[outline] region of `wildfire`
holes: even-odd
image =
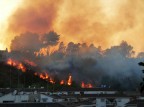
[[[17,67],[19,69],[23,71],[24,72],[26,72],[26,69],[22,63],[19,63]]]
[[[54,79],[53,81],[52,77],[49,76],[47,72],[40,73],[36,72],[35,71],[34,75],[37,76],[42,79],[48,81],[53,84],[55,84]]]
[[[51,77],[49,82],[53,84],[55,84],[54,80],[53,80]]]
[[[11,59],[8,59],[7,64],[12,66],[16,66],[16,62]]]
[[[93,88],[92,84],[88,83],[89,84],[85,84],[83,81],[81,84],[81,88]]]
[[[39,76],[39,78],[46,80],[53,84],[55,84],[55,80],[51,77],[47,74],[49,73],[44,72],[46,73],[38,73],[40,74],[36,73],[34,74],[37,76]],[[72,77],[73,76],[69,75],[67,83],[67,85],[71,86],[72,84]],[[65,83],[64,79],[63,81],[62,79],[60,82],[60,85],[64,85]]]
[[[7,60],[7,64],[11,66],[13,66],[22,71],[22,72],[26,72],[27,69],[26,68],[21,62],[14,60],[10,58],[10,59]],[[52,84],[55,84],[55,80],[51,77],[50,76],[48,73],[49,72],[44,71],[46,72],[35,72],[34,75],[39,77],[40,78],[49,82]],[[69,86],[73,85],[72,84],[72,75],[69,75],[68,78],[67,83],[65,80],[61,80],[59,84],[62,85],[67,84]],[[81,84],[81,88],[93,88],[92,84],[91,83],[87,83],[87,84],[83,82]],[[32,66],[36,66],[36,64],[35,63],[28,60],[25,60],[25,62]]]
[[[47,72],[41,73],[35,72],[34,74],[35,76],[39,76],[39,78],[46,80],[48,80],[49,76]]]
[[[60,85],[64,85],[64,80],[61,80],[60,83]]]
[[[42,48],[38,51],[33,53],[37,56],[45,56],[50,55],[56,51],[58,50],[58,45],[54,46],[45,48]]]
[[[68,80],[67,85],[69,85],[69,87],[72,83],[72,76],[70,74]]]
[[[7,62],[8,65],[16,67],[18,69],[23,71],[21,72],[25,72],[26,70],[25,66],[21,63],[17,61],[10,59],[8,59]]]
[[[85,88],[85,85],[83,81],[81,84],[81,88]]]

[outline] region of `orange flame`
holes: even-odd
[[[88,86],[88,88],[93,88],[92,84],[89,83]]]
[[[61,80],[60,83],[60,85],[64,85],[64,80]]]
[[[49,76],[47,72],[39,73],[35,72],[34,75],[37,76],[42,79],[48,81],[53,84],[55,84],[55,81],[50,77]]]
[[[81,84],[81,88],[93,88],[92,84],[91,83],[85,84],[83,81]]]
[[[39,76],[41,79],[45,79],[46,78],[42,75],[44,74],[40,74]]]
[[[42,48],[38,51],[37,51],[33,53],[37,56],[45,56],[50,55],[56,51],[58,50],[58,45],[54,46],[45,48]]]
[[[54,80],[51,78],[50,79],[50,83],[55,84]]]
[[[7,60],[7,64],[11,66],[18,68],[16,69],[22,70],[22,72],[25,72],[26,70],[25,66],[21,63],[17,61],[13,60],[11,58]]]
[[[67,86],[68,84],[70,86],[72,83],[72,76],[70,74],[68,80]]]
[[[46,80],[49,78],[49,77],[48,73],[44,72],[45,73],[39,73],[41,74],[35,73],[33,74],[37,76],[38,74],[39,78]]]
[[[17,67],[19,69],[23,71],[24,72],[26,72],[26,68],[24,67],[22,63],[19,63]]]
[[[85,88],[85,85],[83,81],[81,84],[82,89],[83,88]]]
[[[45,79],[48,79],[49,77],[49,76],[45,71]]]
[[[15,63],[12,59],[8,59],[7,64],[12,66],[16,66],[16,61]]]
[[[11,66],[13,66],[20,70],[22,70],[22,72],[26,72],[26,70],[27,70],[23,64],[17,61],[13,60],[11,58],[7,60],[7,64]],[[35,72],[34,75],[39,77],[40,78],[49,82],[52,84],[55,84],[55,82],[53,78],[51,78],[47,72],[40,72],[42,73],[38,72]],[[92,84],[90,83],[85,84],[83,81],[81,84],[82,89],[83,88],[93,88]],[[67,81],[67,85],[70,86],[72,85],[72,77],[70,74]],[[25,60],[25,62],[26,62],[32,66],[36,66],[34,65],[36,64],[28,60]],[[60,85],[64,85],[65,83],[64,79],[63,81],[62,79],[60,82]]]

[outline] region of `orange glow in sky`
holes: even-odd
[[[80,42],[93,43],[97,46],[102,46],[102,48],[108,48],[113,45],[118,45],[122,40],[126,41],[133,46],[135,51],[144,51],[144,45],[138,45],[143,44],[144,38],[143,39],[144,33],[143,31],[144,27],[144,13],[143,15],[144,7],[144,1],[142,0],[84,0],[37,0],[34,2],[31,0],[0,0],[0,49],[4,49],[7,47],[9,48],[11,40],[16,36],[27,31],[39,33],[44,33],[53,30],[61,35],[61,40],[65,42],[69,42],[71,41],[76,42]]]
[[[22,1],[23,0],[0,0],[0,49],[5,49],[7,46],[7,44],[5,40],[6,39],[4,35],[5,35],[7,31],[6,30],[6,29],[8,25],[8,18],[15,10],[20,4]]]

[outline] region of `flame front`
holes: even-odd
[[[64,80],[61,80],[60,83],[60,85],[64,85]]]
[[[55,82],[51,77],[50,79],[50,83],[55,84]]]
[[[19,63],[17,67],[19,69],[23,71],[24,72],[26,72],[26,69],[22,63]]]
[[[85,85],[83,81],[81,84],[81,88],[85,88]]]
[[[8,65],[15,67],[20,70],[22,70],[22,72],[26,72],[26,70],[25,66],[21,63],[17,61],[10,59],[8,59],[7,62]]]
[[[35,72],[34,75],[37,76],[42,79],[47,81],[48,82],[52,84],[55,84],[56,83],[54,79],[49,75],[47,71],[43,72]],[[26,68],[21,62],[14,60],[10,58],[10,59],[7,60],[7,64],[11,66],[15,67],[23,72],[26,72],[27,69]],[[59,84],[62,85],[67,84],[69,86],[73,85],[72,84],[72,76],[70,75],[69,74],[68,79],[66,83],[65,80],[61,80]],[[81,84],[81,88],[93,88],[92,84],[90,83],[85,84],[83,81]],[[32,66],[36,66],[36,64],[30,61],[26,60],[25,61],[26,63]]]
[[[93,88],[92,84],[91,83],[85,84],[83,81],[81,84],[81,88]]]
[[[67,85],[70,85],[68,86],[72,85],[72,76],[70,74],[68,80]]]

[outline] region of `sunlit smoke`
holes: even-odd
[[[9,45],[8,41],[9,43],[12,38],[11,35],[7,36],[8,34],[8,33],[7,29],[9,24],[8,23],[8,18],[14,13],[12,12],[16,12],[15,11],[22,2],[22,0],[1,0],[0,3],[0,49],[5,49],[7,47],[8,49]]]
[[[143,0],[123,0],[119,1],[111,0],[89,0],[91,1],[83,0],[55,0],[57,1],[42,0],[44,1],[38,0],[36,2],[25,0],[19,7],[16,11],[10,13],[7,21],[8,25],[8,29],[5,29],[1,35],[1,42],[0,47],[2,48],[7,46],[9,47],[10,42],[14,36],[18,35],[27,31],[40,33],[45,33],[51,30],[55,30],[57,32],[61,35],[61,40],[67,43],[71,40],[71,41],[76,42],[86,42],[88,43],[93,42],[97,46],[101,45],[103,49],[113,45],[117,45],[123,40],[124,40],[133,45],[136,51],[141,51],[144,49],[143,45],[139,46],[139,43],[143,43],[143,39],[141,39],[143,36],[144,20],[143,22],[144,17],[143,12],[144,9]],[[136,38],[139,42],[137,44]],[[4,37],[5,32],[7,34]]]

